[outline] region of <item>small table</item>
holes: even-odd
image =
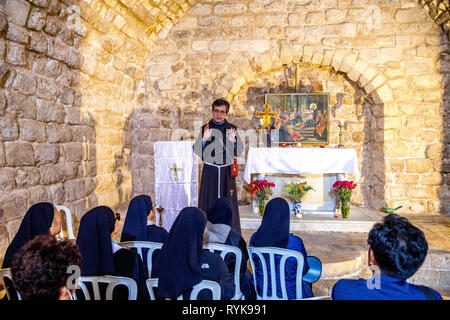
[[[271,176],[270,181],[275,183],[274,196],[282,196],[281,190],[284,184],[294,180],[302,181],[306,180],[304,175],[308,175],[308,184],[312,185],[316,191],[310,191],[303,200],[303,206],[305,213],[334,213],[336,206],[336,199],[331,185],[338,179],[344,179],[343,174],[350,173],[355,175],[355,181],[360,180],[360,173],[355,149],[349,148],[315,148],[305,147],[299,148],[291,147],[289,148],[250,148],[248,153],[244,175],[244,180],[249,184],[252,180],[252,175],[258,175],[259,179],[267,176]],[[256,201],[253,201],[253,207],[256,208]],[[291,209],[292,209],[292,202],[288,201]]]

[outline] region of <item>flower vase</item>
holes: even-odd
[[[341,212],[342,218],[347,219],[349,216],[350,206],[350,202],[348,201],[341,203]]]
[[[261,217],[264,215],[265,208],[266,206],[266,202],[267,204],[266,200],[258,200],[258,212]]]
[[[294,208],[296,216],[296,217],[301,219],[303,217],[303,213],[302,200],[301,202],[300,200],[295,203],[294,204]]]

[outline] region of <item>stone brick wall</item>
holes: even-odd
[[[233,106],[230,118],[246,130],[254,127],[250,120],[255,107],[261,107],[261,100],[254,104],[254,94],[250,89],[255,86],[262,88],[258,95],[280,84],[281,79],[276,73],[295,62],[311,70],[326,68],[332,72],[323,80],[333,82],[333,72],[343,77],[353,91],[345,92],[343,87],[321,87],[346,100],[345,106],[331,117],[331,147],[335,146],[338,133],[337,124],[340,118],[345,118],[345,144],[359,149],[361,170],[364,175],[359,196],[354,199],[356,204],[379,208],[386,203],[390,206],[404,205],[401,212],[422,213],[450,212],[447,171],[448,145],[444,133],[448,122],[443,115],[448,106],[448,96],[449,48],[448,36],[417,1],[286,1],[199,1],[166,33],[160,33],[148,61],[146,84],[149,93],[143,103],[157,119],[173,118],[170,127],[159,130],[168,134],[171,129],[181,127],[192,131],[194,120],[206,121],[210,116],[210,103],[220,96],[228,98]],[[241,187],[240,198],[248,198],[247,191]],[[356,92],[359,100],[351,101]]]
[[[450,256],[447,251],[435,250],[430,250],[423,264],[419,269],[408,281],[414,284],[421,285],[425,284],[435,289],[450,290],[450,269],[449,264]]]
[[[0,260],[18,228],[24,214],[33,203],[47,201],[68,206],[78,219],[89,209],[100,204],[106,204],[114,208],[128,201],[132,191],[131,170],[133,166],[145,167],[147,163],[132,160],[129,148],[124,147],[127,119],[142,103],[145,91],[144,78],[145,61],[154,44],[156,34],[168,26],[190,7],[189,1],[89,0],[6,0],[0,2]]]

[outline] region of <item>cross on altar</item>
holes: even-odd
[[[264,125],[263,126],[264,128],[269,129],[270,127],[270,119],[273,118],[277,115],[277,112],[275,111],[271,111],[271,106],[269,105],[263,105],[264,111],[264,112],[257,111],[255,117],[258,118],[262,118],[263,120]]]
[[[176,164],[177,163],[172,164],[174,165],[174,167],[169,169],[172,171],[173,171],[174,177],[174,181],[177,182],[177,175],[179,170],[180,172],[181,168],[178,168]]]

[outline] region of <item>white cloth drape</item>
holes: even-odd
[[[251,174],[258,173],[303,174],[349,173],[355,174],[355,180],[358,181],[360,177],[360,173],[355,149],[345,148],[303,148],[250,148],[248,153],[244,175],[244,179],[247,183],[251,183]]]
[[[157,206],[162,205],[165,209],[163,216],[163,226],[168,232],[179,212],[184,208],[188,206],[197,206],[198,202],[198,169],[193,149],[194,141],[158,141],[154,145],[155,183],[155,197],[154,202]],[[180,169],[176,172],[172,170],[175,166]],[[159,217],[157,212],[157,225]],[[175,173],[177,178],[175,180]]]

